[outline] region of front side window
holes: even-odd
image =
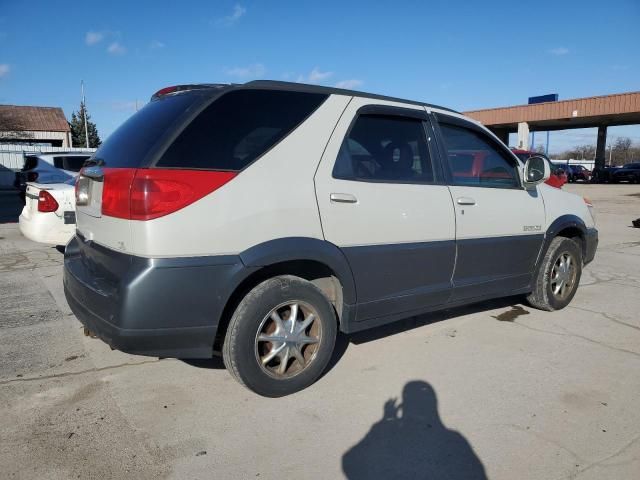
[[[441,123],[440,127],[444,141],[449,165],[454,183],[458,185],[501,188],[515,188],[519,187],[518,175],[515,163],[503,150],[499,148],[491,138],[473,129],[445,123]]]
[[[424,126],[422,120],[407,117],[370,114],[363,114],[357,118],[348,135],[343,142],[334,166],[333,173],[334,178],[353,180],[381,182],[430,183],[434,180],[432,164],[425,136]]]

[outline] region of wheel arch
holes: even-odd
[[[545,235],[545,239],[542,254],[543,256],[553,238],[560,236],[573,239],[578,241],[581,251],[583,259],[586,257],[586,243],[587,227],[582,219],[575,215],[562,215],[552,222]]]
[[[324,240],[302,237],[276,239],[257,245],[239,254],[248,274],[235,286],[230,294],[220,317],[214,344],[214,351],[221,351],[229,322],[237,306],[247,293],[261,282],[279,275],[294,275],[314,283],[325,295],[335,309],[339,322],[347,324],[351,321],[352,310],[345,308],[345,304],[352,305],[356,302],[355,285],[352,272],[346,259],[338,247]]]

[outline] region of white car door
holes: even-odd
[[[424,107],[381,101],[373,106],[370,99],[354,97],[343,114],[327,146],[315,177],[316,191],[324,236],[343,251],[351,267],[356,285],[358,307],[357,322],[422,309],[447,302],[451,292],[451,277],[455,260],[455,216],[449,191],[443,180],[432,133]]]
[[[481,297],[487,295],[516,293],[528,287],[537,257],[543,242],[546,228],[544,203],[538,189],[529,190],[523,189],[518,161],[507,148],[477,125],[459,118],[443,114],[436,114],[440,135],[446,173],[448,177],[456,214],[457,261],[453,279],[454,290],[452,301]]]

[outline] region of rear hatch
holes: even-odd
[[[81,171],[76,189],[76,199],[79,237],[122,252],[144,256],[181,254],[179,241],[198,242],[200,233],[193,223],[201,219],[189,217],[186,208],[217,190],[262,156],[299,125],[326,100],[327,94],[223,86],[209,87],[176,92],[172,90],[153,97],[150,103],[112,134]],[[192,238],[179,235],[186,225],[191,225]],[[169,248],[159,249],[160,240],[169,244]],[[175,214],[172,221],[165,217]]]
[[[81,240],[94,241],[110,248],[126,252],[133,251],[130,224],[132,218],[122,207],[128,205],[131,186],[136,170],[148,167],[152,163],[154,158],[180,130],[203,106],[211,97],[211,93],[205,94],[202,90],[192,92],[183,92],[154,99],[120,126],[95,153],[86,163],[79,176],[76,188],[77,231]]]

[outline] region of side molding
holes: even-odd
[[[289,261],[309,260],[322,263],[334,271],[343,288],[343,299],[345,304],[356,304],[356,290],[352,272],[345,257],[339,248],[332,243],[314,238],[304,237],[291,237],[272,240],[256,245],[240,253],[240,258],[246,267],[256,267],[267,266]]]

